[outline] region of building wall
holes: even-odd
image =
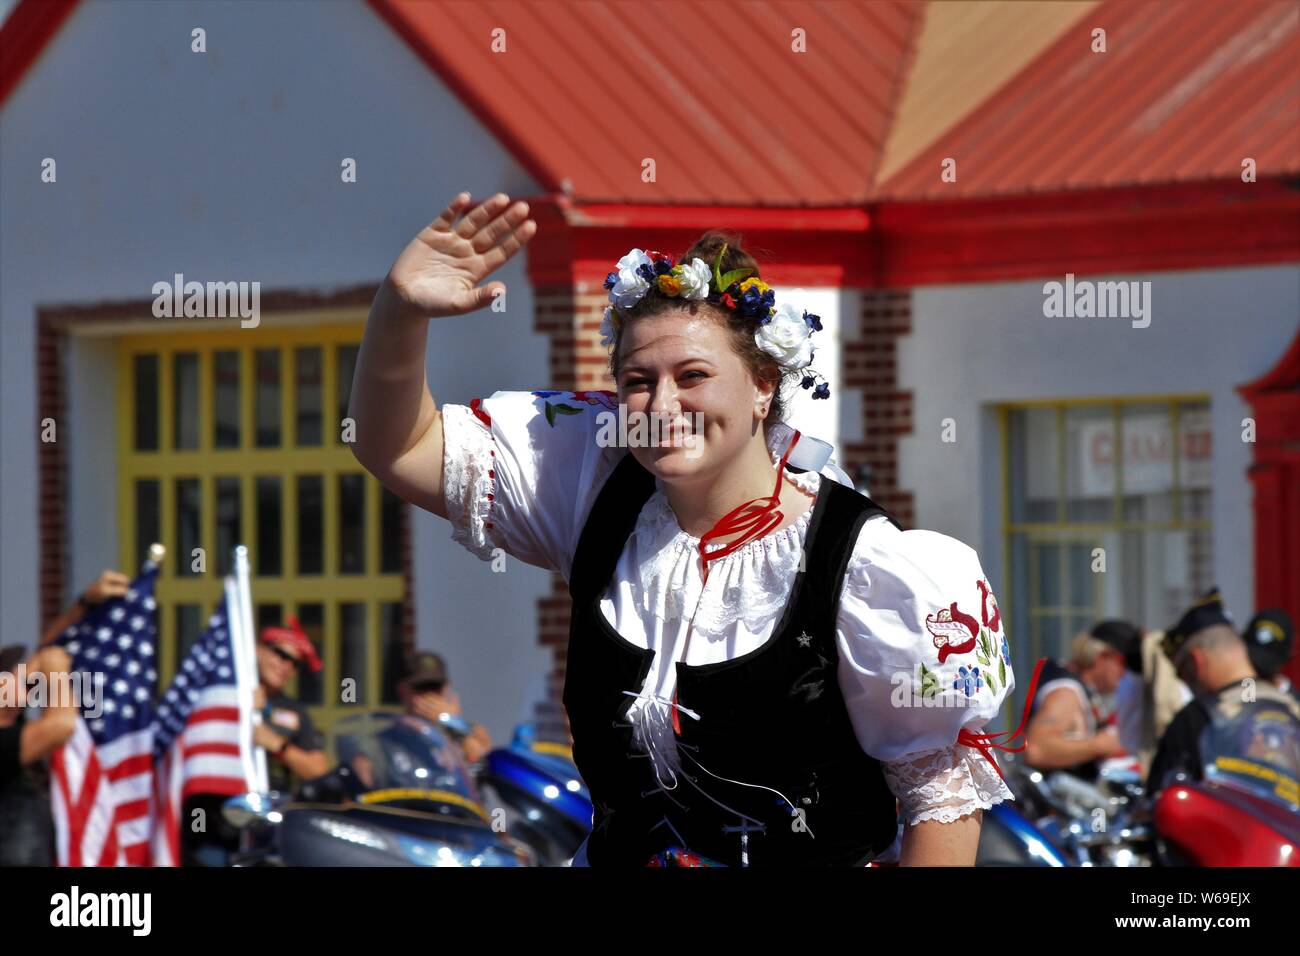
[[[5,608],[5,642],[34,643],[38,632],[38,505],[35,313],[39,306],[151,298],[151,285],[181,271],[187,279],[259,281],[264,289],[331,290],[380,280],[402,246],[461,188],[482,199],[498,190],[525,196],[537,188],[483,127],[370,9],[361,4],[313,5],[310,17],[299,4],[166,4],[124,2],[80,5],[0,111],[0,206],[5,210],[0,261],[0,448],[0,605]],[[446,523],[419,512],[413,523],[417,644],[444,651],[465,706],[498,737],[530,712],[528,697],[546,659],[533,638],[534,602],[548,585],[545,574],[515,565],[505,586],[450,540]],[[69,562],[65,578],[69,597],[100,570],[117,562],[113,345],[73,335],[70,352],[67,427]],[[535,387],[546,378],[546,341],[531,328],[531,300],[522,257],[499,274],[509,287],[508,312],[443,320],[430,326],[429,375],[437,401],[463,402],[499,388]],[[190,53],[190,31],[198,25],[207,29],[207,54]],[[358,183],[339,181],[344,156],[358,161]],[[43,158],[57,160],[58,183],[40,183]],[[519,622],[517,631],[485,631],[487,620]]]
[[[1246,475],[1252,448],[1241,440],[1241,421],[1249,412],[1233,389],[1273,367],[1295,336],[1300,309],[1300,266],[1285,266],[1097,277],[1151,282],[1152,318],[1149,328],[1135,329],[1127,318],[1044,318],[1043,283],[1063,276],[1027,282],[917,288],[914,292],[911,333],[900,339],[900,379],[914,394],[914,431],[901,441],[901,485],[915,493],[916,524],[951,535],[977,547],[990,580],[999,588],[1004,581],[1001,529],[1001,462],[995,403],[1013,400],[1207,392],[1211,395],[1214,571],[1228,603],[1244,621],[1253,608],[1253,536],[1250,487]],[[948,445],[940,440],[941,420],[950,417],[957,421],[957,441]]]

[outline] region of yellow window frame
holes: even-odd
[[[1115,532],[1211,530],[1210,520],[1183,518],[1180,454],[1172,455],[1171,520],[1164,522],[1125,521],[1123,517],[1124,487],[1124,442],[1116,441],[1116,485],[1110,522],[1070,522],[1067,518],[1065,417],[1067,409],[1103,406],[1112,407],[1116,434],[1122,434],[1123,411],[1127,406],[1166,405],[1170,416],[1170,434],[1178,439],[1182,406],[1211,403],[1210,393],[1164,394],[1026,400],[1000,403],[996,406],[999,421],[1002,492],[1002,538],[1005,573],[1002,587],[1005,597],[1001,603],[1008,634],[1024,633],[1021,628],[1029,623],[1017,619],[1013,590],[1015,585],[1012,560],[1015,535],[1023,534],[1028,546],[1047,540],[1062,544],[1077,540],[1098,541],[1103,534]],[[1015,411],[1045,408],[1054,410],[1058,461],[1057,520],[1053,522],[1013,521],[1011,419]],[[1037,629],[1031,628],[1031,661],[1044,656]],[[1036,565],[1029,560],[1027,589],[1033,596]],[[1093,609],[1098,616],[1102,613],[1098,589],[1094,587]],[[1006,718],[1015,726],[1012,704],[1007,702]],[[1041,608],[1027,603],[1026,610],[1031,617]]]
[[[223,596],[217,570],[217,477],[238,477],[240,490],[240,538],[253,555],[253,605],[279,604],[282,615],[297,614],[302,605],[319,604],[322,609],[322,704],[309,706],[317,725],[326,732],[341,715],[383,705],[382,606],[406,601],[405,573],[380,573],[382,486],[359,466],[333,420],[337,389],[339,347],[360,344],[364,323],[356,321],[309,325],[310,316],[277,317],[276,328],[241,329],[230,325],[209,332],[187,326],[182,334],[130,334],[118,337],[118,503],[121,567],[133,573],[136,560],[135,480],[153,478],[159,481],[159,521],[162,541],[169,549],[157,581],[160,685],[165,687],[179,665],[175,606],[182,603],[199,606],[202,627]],[[364,574],[339,572],[338,475],[364,474]],[[198,478],[200,490],[200,543],[207,555],[206,572],[193,578],[175,575],[177,531],[175,479]],[[269,577],[256,574],[256,479],[273,476],[281,478],[281,574]],[[297,573],[298,510],[296,476],[319,475],[322,481],[322,573],[303,577]],[[321,348],[321,445],[296,446],[297,392],[295,385],[295,349]],[[240,447],[215,449],[214,354],[225,350],[239,353]],[[280,356],[280,446],[256,448],[255,391],[255,351],[278,349]],[[173,366],[177,353],[197,353],[199,363],[198,448],[174,449]],[[356,688],[363,705],[341,703],[342,636],[339,604],[356,602],[365,606],[366,661],[364,686]],[[158,355],[158,450],[136,450],[134,360],[140,354]],[[296,697],[296,679],[285,691]]]

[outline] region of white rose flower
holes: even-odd
[[[601,343],[602,347],[608,348],[614,344],[616,331],[613,317],[614,311],[612,306],[607,306],[604,311],[604,315],[600,329]]]
[[[649,290],[649,282],[635,272],[642,265],[654,265],[651,259],[642,249],[634,248],[626,255],[620,259],[617,265],[617,282],[610,291],[609,300],[624,309],[634,308]]]
[[[709,283],[712,276],[712,272],[708,265],[701,259],[697,257],[688,264],[682,264],[681,273],[678,277],[682,290],[681,297],[690,300],[706,299],[709,291]]]
[[[769,322],[758,326],[755,333],[756,344],[784,367],[795,369],[803,368],[810,364],[812,359],[811,330],[802,316],[802,310],[787,303],[780,306]]]

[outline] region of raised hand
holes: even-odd
[[[390,270],[387,281],[405,311],[425,318],[464,314],[489,305],[497,293],[505,291],[505,284],[498,281],[479,287],[481,281],[517,253],[536,233],[537,223],[528,217],[528,204],[522,201],[511,204],[508,196],[501,192],[470,209],[471,195],[465,191],[453,198],[438,218],[425,228],[406,246]]]

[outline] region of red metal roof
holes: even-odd
[[[547,189],[570,193],[575,199],[639,204],[824,205],[863,201],[889,129],[892,104],[903,73],[906,46],[924,5],[890,2],[855,4],[657,2],[651,5],[563,2],[430,3],[423,0],[372,0],[372,4]],[[808,54],[791,52],[794,28],[806,30]],[[507,53],[493,53],[490,46],[496,28],[504,29]],[[657,182],[642,182],[642,162],[654,158]]]
[[[970,106],[934,101],[932,73],[915,88],[926,95],[904,97],[920,42],[929,57],[960,56],[941,82],[989,75],[990,56],[1005,66],[1005,53],[971,34],[1025,22],[1026,4],[990,3],[965,18],[939,6],[930,16],[958,25],[923,32],[930,4],[916,3],[659,2],[651,6],[582,2],[370,0],[371,4],[548,192],[564,193],[579,204],[755,206],[852,206],[874,201],[953,199],[1239,178],[1243,157],[1255,158],[1260,179],[1300,174],[1300,7],[1291,0],[1108,0],[1035,30],[1057,38]],[[73,9],[76,0],[23,0],[0,28],[0,105]],[[957,159],[957,182],[942,183],[938,171],[945,156]],[[1091,52],[1092,29],[1106,29],[1108,53]],[[791,52],[792,29],[806,30],[808,53]],[[656,160],[656,183],[641,181],[645,158]],[[493,30],[505,30],[506,53],[492,53]],[[877,183],[882,156],[893,146],[887,180]]]
[[[1293,2],[1251,2],[1247,0],[1200,0],[1194,3],[1108,1],[1067,29],[1055,44],[879,187],[877,199],[937,199],[1220,179],[1239,179],[1244,157],[1255,158],[1260,178],[1300,172],[1300,6]],[[957,159],[957,179],[953,184],[940,181],[940,163],[946,156]],[[1099,26],[1106,30],[1108,53],[1091,52],[1091,31]]]

